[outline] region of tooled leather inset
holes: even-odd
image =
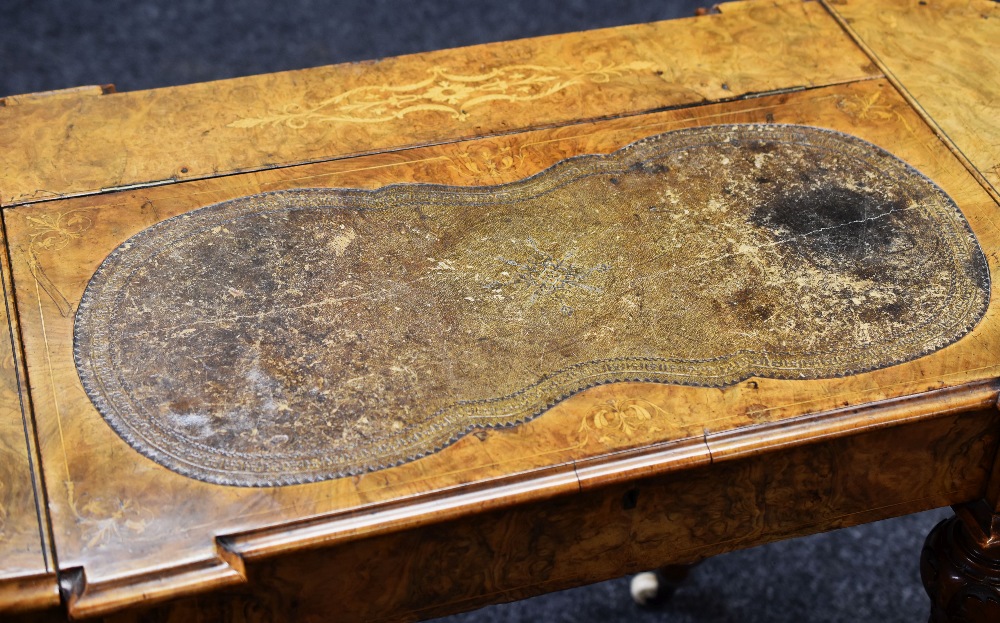
[[[983,254],[957,206],[927,178],[878,147],[844,134],[801,126],[723,125],[655,135],[612,154],[571,158],[520,182],[488,187],[397,185],[376,190],[310,189],[256,195],[213,205],[153,225],[116,248],[92,278],[76,314],[76,363],[86,391],[109,424],[137,450],[177,472],[214,483],[257,486],[310,482],[392,466],[438,450],[472,430],[525,422],[573,393],[604,382],[641,381],[722,387],[750,377],[813,379],[860,373],[915,359],[960,339],[982,318],[989,300],[989,275]]]

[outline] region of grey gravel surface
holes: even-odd
[[[543,0],[396,2],[389,0],[351,0],[324,2],[317,0],[178,0],[171,2],[108,0],[0,0],[0,96],[90,84],[115,83],[120,90],[135,90],[382,57],[448,47],[688,16],[708,1],[592,0],[547,1]],[[694,622],[925,622],[928,604],[918,579],[919,548],[926,532],[949,511],[939,510],[718,556],[699,565],[671,602],[660,609],[642,609],[632,604],[626,578],[450,617],[446,621],[469,623],[537,621],[589,623],[620,621],[685,623]]]

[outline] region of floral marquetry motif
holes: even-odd
[[[882,93],[877,91],[866,95],[855,95],[849,98],[844,98],[838,102],[838,108],[846,113],[856,120],[863,122],[867,121],[879,123],[897,123],[912,134],[914,129],[907,120],[905,116],[882,99]]]
[[[402,118],[417,112],[443,113],[456,120],[466,120],[469,110],[496,102],[526,103],[547,98],[585,82],[604,83],[629,73],[656,71],[656,65],[645,60],[610,64],[586,63],[579,67],[530,65],[515,65],[498,68],[482,74],[463,74],[441,67],[430,68],[426,78],[414,83],[357,87],[310,105],[292,104],[286,106],[279,112],[267,116],[235,120],[228,125],[235,128],[249,128],[267,125],[301,129],[316,123],[380,123]]]
[[[655,422],[668,414],[664,410],[652,402],[643,399],[625,398],[623,399],[612,399],[592,410],[582,420],[579,430],[581,441],[585,443],[593,436],[601,443],[607,444],[616,439],[631,438],[637,430],[650,435],[662,430]]]
[[[76,364],[86,391],[107,422],[136,449],[177,472],[211,482],[255,486],[308,482],[379,469],[435,452],[471,431],[519,424],[536,417],[561,400],[595,385],[629,381],[724,387],[748,378],[817,379],[862,373],[922,357],[958,340],[976,325],[988,307],[989,277],[984,257],[960,210],[935,184],[885,151],[848,135],[801,126],[725,125],[655,135],[612,154],[571,158],[523,181],[493,186],[391,185],[379,190],[305,189],[251,196],[203,208],[157,223],[121,244],[92,276],[74,324]],[[579,435],[621,438],[670,417],[635,400],[588,414]]]
[[[508,145],[493,149],[485,147],[476,150],[460,152],[455,158],[456,164],[450,168],[463,177],[474,179],[480,179],[486,176],[494,177],[515,172],[524,161],[525,157],[521,150]]]
[[[31,234],[28,250],[28,261],[32,276],[37,284],[53,301],[63,316],[69,316],[73,310],[66,298],[49,278],[38,261],[38,253],[43,252],[51,253],[63,249],[72,241],[81,239],[93,225],[93,221],[83,212],[75,210],[55,215],[40,215],[27,219],[31,226]]]

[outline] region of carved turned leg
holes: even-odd
[[[924,586],[931,599],[930,623],[995,623],[1000,621],[1000,529],[1000,515],[992,514],[987,504],[975,503],[956,507],[956,516],[941,522],[929,534],[921,554],[921,574]]]

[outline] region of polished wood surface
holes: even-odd
[[[206,204],[267,189],[301,185],[373,187],[400,181],[447,179],[467,183],[460,154],[500,150],[497,139],[474,141],[122,193],[14,207],[6,211],[16,279],[31,285],[22,291],[21,314],[30,370],[37,381],[34,396],[47,479],[60,485],[49,486],[55,536],[63,567],[87,569],[69,605],[81,614],[116,608],[134,599],[156,597],[152,587],[139,591],[133,583],[151,582],[162,597],[244,580],[243,559],[218,544],[220,535],[250,533],[261,528],[321,516],[326,520],[309,522],[309,531],[320,530],[319,544],[351,534],[379,532],[461,516],[483,507],[498,508],[571,491],[590,481],[595,486],[639,475],[612,458],[592,478],[580,476],[579,463],[614,451],[678,443],[685,451],[649,459],[660,473],[702,463],[832,432],[775,425],[803,415],[898,398],[942,387],[955,387],[996,377],[997,326],[993,309],[968,337],[934,354],[900,366],[842,378],[807,381],[756,380],[720,390],[653,384],[603,386],[574,396],[525,426],[467,437],[445,450],[395,468],[318,484],[272,489],[227,489],[183,477],[137,455],[106,426],[81,388],[72,357],[73,314],[91,273],[110,250],[148,225]],[[570,154],[607,152],[662,129],[723,121],[787,121],[840,129],[886,147],[937,181],[961,206],[984,249],[996,248],[999,234],[990,218],[993,202],[887,82],[869,82],[533,132],[503,139],[524,158],[508,177],[528,175]],[[581,434],[582,421],[610,401],[649,403],[657,418],[626,433],[618,431],[603,440]],[[889,122],[858,113],[851,103],[868,100],[877,93],[893,116]],[[313,541],[287,537],[277,548],[253,547],[263,552],[289,554]],[[943,403],[918,416],[904,406],[889,418],[932,417],[947,406]],[[353,517],[358,507],[367,508],[364,524],[355,528]],[[402,524],[389,520],[400,515],[400,504],[409,509]],[[479,489],[471,500],[463,487]],[[37,241],[57,239],[49,248]],[[842,424],[848,432],[858,423]]]
[[[494,44],[389,59],[147,91],[60,99],[0,108],[0,144],[23,146],[0,152],[0,200],[4,205],[276,167],[422,144],[438,143],[570,122],[640,113],[648,110],[868,78],[879,73],[817,3],[792,0],[729,15],[718,15]]]
[[[37,451],[23,364],[7,255],[5,250],[0,256],[0,276],[3,286],[3,304],[0,308],[0,420],[0,562],[0,615],[51,607],[59,604],[55,565],[52,555],[45,501],[42,493]],[[0,243],[5,241],[0,231]]]
[[[723,4],[720,16],[419,55],[368,65],[343,66],[132,94],[76,94],[0,107],[0,138],[25,147],[0,153],[0,181],[19,326],[12,348],[23,338],[31,403],[65,608],[72,617],[107,617],[113,621],[252,620],[282,617],[321,622],[335,609],[344,619],[386,621],[434,616],[666,565],[688,563],[723,551],[997,495],[997,474],[1000,319],[994,305],[966,337],[927,356],[863,374],[804,380],[756,378],[717,388],[648,383],[606,384],[575,394],[528,423],[466,436],[446,449],[395,467],[311,484],[252,488],[219,486],[183,476],[139,455],[110,429],[83,389],[73,357],[74,317],[88,282],[106,256],[131,236],[157,223],[215,203],[273,190],[300,188],[375,188],[407,182],[490,185],[523,179],[573,155],[610,153],[641,138],[676,129],[731,123],[793,123],[837,130],[876,144],[920,171],[948,193],[965,215],[994,275],[1000,265],[1000,224],[991,192],[952,148],[957,134],[912,104],[913,94],[885,77],[832,14],[815,2]],[[451,114],[451,99],[375,122],[334,118],[327,105],[312,111],[293,106],[371,87],[409,84],[446,66],[461,76],[506,75],[543,57],[563,60],[577,78],[546,77],[560,87],[523,102],[507,96]],[[35,515],[36,565],[14,575],[47,578],[38,608],[58,598],[47,548],[45,518]],[[31,459],[32,419],[18,429],[12,389],[3,425],[20,435],[25,466]],[[18,599],[17,584],[0,582],[0,604]],[[596,82],[582,63],[596,54],[605,71]],[[420,89],[443,88],[436,77]]]
[[[890,0],[874,3],[845,0],[825,0],[825,4],[851,35],[991,195],[1000,202],[1000,137],[995,120],[1000,113],[1000,48],[995,44],[1000,36],[1000,4],[983,0]],[[921,557],[921,575],[931,602],[931,621],[935,623],[961,623],[969,621],[995,621],[1000,615],[1000,528],[1000,462],[995,462],[986,490],[979,499],[955,507],[957,515],[936,527],[929,535]]]
[[[319,623],[335,612],[345,620],[382,621],[433,617],[501,601],[508,601],[670,564],[687,563],[730,550],[936,507],[949,500],[976,494],[989,467],[996,444],[997,412],[985,410],[760,454],[652,477],[652,464],[625,474],[619,467],[612,476],[621,480],[612,484],[594,482],[608,473],[608,465],[580,465],[585,491],[396,532],[351,540],[333,539],[323,548],[258,561],[245,547],[253,536],[225,541],[246,559],[249,581],[246,587],[175,603],[164,619],[173,623],[225,620],[242,612],[289,614],[288,620]],[[140,621],[138,616],[124,615],[110,621]],[[656,460],[648,456],[633,459],[650,463]]]
[[[880,67],[889,74],[912,99],[914,106],[939,128],[960,154],[969,160],[996,193],[1000,186],[1000,127],[996,122],[1000,115],[1000,49],[1000,4],[987,0],[882,0],[875,2],[860,0],[827,0],[828,7],[838,16]]]
[[[940,522],[929,535],[922,552],[921,561],[921,576],[926,590],[931,599],[930,623],[957,623],[969,621],[994,621],[1000,619],[1000,555],[996,543],[983,543],[960,515]]]

